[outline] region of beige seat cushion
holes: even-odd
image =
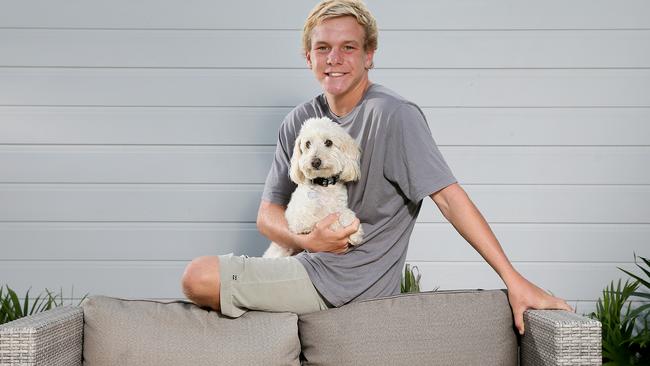
[[[299,316],[299,331],[306,365],[496,365],[500,366],[517,365],[517,338],[513,325],[512,315],[505,291],[500,290],[474,291],[444,291],[401,295],[352,303],[342,307]]]
[[[299,365],[300,345],[297,330],[297,315],[290,313],[268,313],[251,311],[236,319],[225,317],[217,312],[205,310],[189,302],[179,301],[169,303],[143,300],[128,300],[99,296],[87,298],[82,305],[84,312],[84,340],[83,349],[84,365],[95,366],[105,366],[128,365],[132,366],[199,365]]]

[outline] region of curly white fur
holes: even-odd
[[[312,118],[305,121],[295,142],[293,153],[290,164],[290,179],[298,185],[291,197],[285,213],[290,231],[297,234],[305,234],[311,232],[314,225],[332,213],[340,213],[338,221],[331,225],[331,230],[337,230],[352,223],[356,217],[355,213],[347,207],[348,197],[345,183],[358,180],[360,173],[360,157],[361,151],[356,141],[339,126],[328,118]],[[293,255],[290,251],[275,243],[271,244],[262,257],[280,257]],[[349,243],[355,246],[361,244],[363,237],[363,232],[360,225],[358,231],[352,234],[349,239]],[[311,180],[317,178],[328,178],[338,176],[338,182],[324,186],[316,184]]]

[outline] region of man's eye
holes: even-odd
[[[326,140],[324,144],[325,144],[326,147],[331,147],[333,143],[332,142],[332,141],[328,139],[329,140]]]
[[[319,46],[321,47],[317,47],[316,50],[319,51],[326,51],[328,48],[324,46]]]
[[[309,149],[311,145],[310,141],[307,141],[305,144],[306,149]]]
[[[354,49],[354,47],[352,46],[344,46],[344,50],[349,51]]]

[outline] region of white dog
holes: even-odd
[[[315,224],[332,213],[340,213],[339,220],[329,227],[335,231],[351,224],[356,217],[355,213],[347,207],[348,201],[347,189],[344,183],[358,180],[360,173],[360,157],[361,151],[356,141],[339,126],[328,118],[312,118],[305,121],[295,142],[290,164],[290,179],[297,184],[285,212],[289,230],[297,234],[305,234],[311,232]],[[272,242],[262,257],[281,257],[296,254]],[[360,245],[364,234],[360,225],[358,230],[349,237],[349,244]]]

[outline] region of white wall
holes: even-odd
[[[320,92],[300,54],[300,28],[314,1],[87,1],[0,1],[0,281],[20,291],[64,288],[67,297],[73,284],[76,298],[85,293],[130,297],[169,298],[182,297],[178,281],[187,262],[197,256],[229,253],[261,255],[268,242],[255,231],[255,216],[280,121],[292,107]],[[633,252],[650,257],[650,3],[643,1],[400,1],[368,1],[380,24],[379,48],[371,80],[388,86],[419,104],[426,113],[435,138],[454,173],[488,221],[516,268],[535,283],[570,301],[581,312],[591,311],[604,286],[623,275],[616,267],[634,269]],[[498,276],[427,201],[413,235],[408,259],[422,270],[424,288],[504,288]]]

